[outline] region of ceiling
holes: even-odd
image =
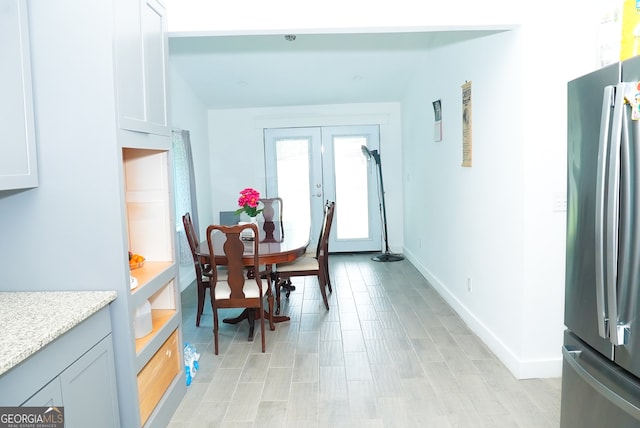
[[[375,102],[397,102],[401,100],[406,87],[416,71],[424,69],[430,50],[496,33],[500,30],[465,30],[461,31],[445,31],[351,34],[297,34],[294,40],[287,40],[284,35],[202,36],[195,37],[181,36],[168,38],[171,67],[184,78],[208,109],[264,107]]]

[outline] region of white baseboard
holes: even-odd
[[[532,360],[519,357],[490,329],[479,319],[440,281],[424,266],[420,262],[417,257],[405,248],[404,253],[406,260],[410,261],[440,295],[452,308],[468,326],[510,371],[516,379],[547,378],[560,377],[562,369],[562,358],[560,352],[557,358],[542,360]]]

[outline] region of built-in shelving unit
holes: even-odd
[[[175,259],[174,233],[173,192],[171,168],[171,152],[166,141],[169,137],[156,137],[140,141],[139,132],[132,135],[126,132],[122,134],[124,142],[137,147],[122,147],[123,179],[128,251],[145,256],[144,266],[131,270],[131,274],[137,281],[137,286],[129,292],[129,311],[131,319],[135,319],[137,308],[148,301],[151,308],[152,329],[150,333],[135,340],[135,366],[138,388],[140,423],[144,427],[153,416],[154,411],[173,384],[178,384],[184,375],[181,362],[180,333],[181,315],[177,276],[178,271]],[[158,148],[153,148],[153,141],[159,142]]]
[[[158,0],[115,0],[119,38],[116,44],[116,66],[118,141],[121,152],[122,196],[125,222],[123,242],[126,246],[124,253],[130,251],[145,258],[144,265],[129,272],[136,280],[135,288],[127,290],[126,300],[130,331],[132,365],[120,355],[122,365],[131,367],[128,375],[135,377],[135,385],[129,376],[125,385],[120,385],[123,398],[133,400],[134,406],[129,407],[127,426],[137,423],[142,427],[165,426],[186,391],[182,347],[180,299],[175,247],[175,222],[173,190],[171,135],[167,111],[167,54],[168,50],[164,4]],[[133,330],[137,309],[148,302],[151,309],[151,331],[143,337],[136,337]]]

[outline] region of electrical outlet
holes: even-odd
[[[567,210],[567,200],[566,193],[562,193],[558,192],[553,194],[553,200],[553,208],[552,208],[554,212],[566,212]]]
[[[472,279],[471,277],[467,277],[467,288],[468,292],[472,292]]]

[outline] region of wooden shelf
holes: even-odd
[[[140,268],[135,269],[131,270],[131,276],[135,277],[138,282],[138,286],[132,290],[132,293],[135,293],[142,289],[146,284],[150,282],[172,266],[173,262],[161,262],[145,261],[144,265]]]
[[[144,348],[147,343],[149,343],[168,321],[176,314],[176,310],[166,309],[151,310],[152,318],[152,331],[148,335],[136,340],[136,355]]]

